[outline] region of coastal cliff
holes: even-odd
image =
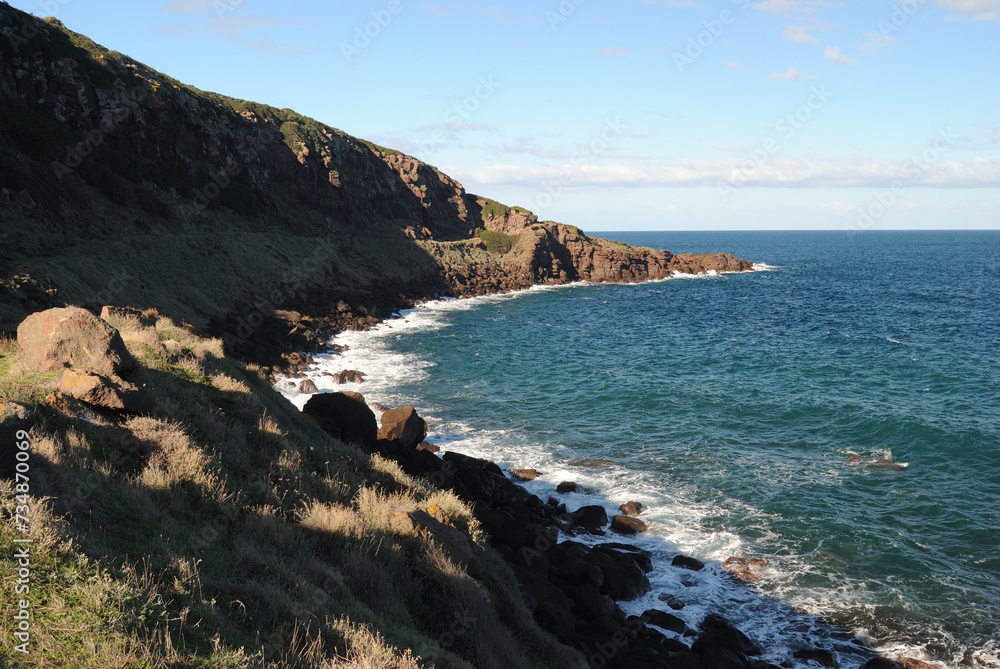
[[[107,302],[149,308],[223,338],[228,349],[245,358],[274,363],[282,353],[321,346],[331,332],[346,327],[361,327],[424,298],[483,294],[525,288],[535,284],[580,281],[634,282],[667,277],[676,272],[747,271],[751,263],[728,255],[676,256],[668,251],[634,248],[586,235],[574,226],[539,220],[531,212],[467,193],[460,183],[428,164],[284,109],[200,91],[66,29],[57,19],[40,20],[0,3],[0,218],[2,225],[0,329],[9,332],[31,310],[70,302],[97,310]]]
[[[267,386],[274,371],[308,364],[303,352],[323,348],[337,329],[368,327],[397,310],[429,297],[478,295],[574,281],[639,282],[685,273],[748,271],[752,264],[728,254],[685,255],[618,244],[473,194],[434,167],[287,110],[200,91],[68,30],[57,19],[39,19],[0,2],[0,333],[0,406],[5,464],[15,434],[31,435],[34,571],[36,659],[58,666],[194,666],[575,667],[586,661],[563,595],[548,588],[549,602],[525,602],[523,587],[546,562],[508,566],[503,543],[485,536],[524,529],[503,515],[530,513],[536,538],[552,538],[565,509],[518,492],[495,466],[463,460],[456,480],[409,443],[400,458],[391,436],[357,448],[289,405]],[[643,555],[623,549],[568,555],[558,577],[578,568],[609,586],[602,593],[581,582],[587,602],[620,623],[610,578],[625,571],[635,587]],[[82,354],[107,340],[128,366],[91,368]],[[662,638],[636,619],[634,636],[655,646]],[[16,533],[5,525],[1,535],[9,568]],[[503,494],[497,500],[461,481],[471,477]],[[3,481],[4,514],[12,516],[14,489]],[[34,365],[33,346],[45,348],[54,365]],[[448,485],[431,486],[424,478],[443,471]],[[48,338],[77,337],[76,349]],[[57,333],[68,322],[80,332]],[[617,664],[632,662],[619,648]]]

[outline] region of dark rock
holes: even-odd
[[[562,494],[576,492],[579,488],[578,484],[574,482],[562,482],[557,485],[556,492]]]
[[[705,564],[694,558],[682,555],[676,555],[670,563],[674,566],[696,571],[704,570]]]
[[[423,441],[427,433],[427,424],[417,413],[413,406],[387,410],[381,417],[381,428],[378,432],[378,438],[398,442],[403,446],[409,448],[414,448]]]
[[[684,621],[672,614],[654,609],[649,609],[642,614],[642,618],[645,622],[678,634],[682,634],[686,628]]]
[[[817,648],[802,648],[793,652],[793,658],[817,662],[822,665],[834,669],[838,669],[838,664],[832,652],[828,650]]]
[[[558,565],[553,567],[555,574],[568,583],[573,584],[578,584],[591,583],[600,588],[604,583],[604,573],[599,567],[581,558],[574,558],[562,560]],[[557,555],[551,555],[553,559]]]
[[[764,652],[762,648],[734,625],[722,616],[713,613],[706,616],[700,627],[700,633],[692,648],[700,653],[699,648],[723,648],[744,655],[759,655]]]
[[[65,367],[76,367],[112,377],[132,369],[133,360],[117,330],[85,309],[70,307],[53,309],[29,315],[17,328],[17,340],[22,352],[24,364],[30,368],[41,371],[56,371]]]
[[[594,550],[606,553],[617,559],[621,559],[625,558],[630,559],[645,573],[649,573],[653,570],[652,561],[652,555],[650,552],[628,544],[610,542],[596,545]]]
[[[586,561],[598,567],[604,575],[604,581],[601,591],[616,600],[627,601],[634,599],[650,591],[651,587],[646,575],[630,557],[624,556],[617,556],[606,552],[594,550],[585,557]]]
[[[634,517],[618,515],[613,518],[611,522],[611,530],[617,533],[625,535],[631,535],[647,531],[648,527],[644,522]]]
[[[685,604],[673,595],[666,593],[661,593],[658,597],[658,599],[666,604],[670,608],[674,610],[681,610],[685,608]]]
[[[749,669],[749,664],[745,655],[726,648],[716,646],[695,648],[698,644],[692,647],[698,653],[700,660],[700,665],[702,669]]]
[[[378,430],[375,415],[367,405],[362,394],[348,392],[314,394],[303,407],[303,413],[316,421],[324,431],[345,442],[361,445],[373,449],[377,446]]]
[[[607,525],[608,521],[607,513],[604,508],[598,505],[585,506],[569,514],[576,525],[591,531],[595,530]]]
[[[668,665],[671,669],[702,669],[701,658],[689,649],[682,651],[673,651],[667,653]]]
[[[619,506],[619,510],[626,516],[635,517],[639,516],[643,507],[641,503],[633,501],[629,501]]]
[[[510,469],[508,470],[515,479],[519,481],[529,481],[537,479],[539,475],[538,471],[534,469]]]
[[[601,594],[599,587],[591,582],[577,585],[570,585],[563,588],[563,592],[574,602],[576,613],[581,619],[587,621],[613,615],[617,607],[614,601],[606,595]]]
[[[300,392],[308,394],[317,394],[319,390],[314,381],[310,379],[305,379],[300,383],[298,388]]]

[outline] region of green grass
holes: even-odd
[[[486,230],[482,228],[477,228],[474,233],[477,238],[482,239],[486,245],[488,253],[497,254],[504,254],[510,251],[518,242],[521,237],[490,230]]]
[[[256,370],[224,357],[220,340],[202,339],[162,317],[154,327],[141,327],[133,316],[114,322],[139,364],[132,377],[157,399],[155,416],[86,422],[44,403],[43,394],[22,390],[32,383],[18,365],[16,348],[9,341],[0,345],[0,392],[21,388],[16,398],[34,408],[37,421],[31,431],[32,655],[23,657],[3,645],[0,658],[13,667],[205,667],[210,668],[311,667],[574,667],[573,653],[557,645],[531,622],[512,573],[490,547],[467,506],[452,495],[404,474],[397,465],[334,441],[270,388]],[[437,506],[467,537],[485,564],[478,582],[404,519],[407,512]],[[7,482],[0,484],[0,586],[0,608],[12,611],[13,537],[11,515],[15,499]],[[0,635],[11,639],[11,618],[0,618]]]

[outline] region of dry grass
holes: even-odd
[[[33,614],[33,653],[15,658],[5,646],[0,659],[16,667],[57,667],[360,668],[574,666],[574,654],[553,644],[530,620],[511,572],[486,544],[470,511],[458,498],[404,474],[396,464],[334,441],[268,387],[257,371],[226,359],[217,340],[206,340],[164,318],[146,328],[136,320],[122,319],[123,339],[140,364],[135,376],[156,398],[157,414],[120,420],[82,421],[36,401],[47,381],[27,380],[17,372],[17,347],[0,343],[0,389],[20,388],[18,399],[34,406],[38,420],[32,431]],[[413,510],[434,508],[478,545],[484,564],[478,581],[469,577],[426,535],[407,523],[392,522]],[[15,501],[8,483],[3,483],[0,540],[0,609],[11,610],[14,536],[9,518]],[[11,619],[0,618],[0,635],[10,638]]]

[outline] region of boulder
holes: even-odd
[[[317,394],[319,390],[314,381],[310,379],[305,379],[299,384],[298,389],[300,392],[308,394]]]
[[[580,508],[570,514],[575,524],[580,527],[592,531],[602,528],[608,523],[608,519],[606,511],[602,506],[596,505],[588,505]]]
[[[593,550],[606,553],[617,559],[630,559],[645,573],[649,573],[653,570],[652,559],[652,554],[648,551],[631,545],[611,542],[599,544]]]
[[[832,652],[828,650],[819,648],[801,648],[793,652],[793,658],[809,661],[814,661],[823,666],[833,669],[838,669],[838,664]]]
[[[642,504],[634,501],[630,501],[620,505],[619,509],[624,516],[636,517],[640,515],[642,508]]]
[[[75,367],[95,372],[109,377],[118,375],[131,369],[133,360],[117,330],[85,309],[70,307],[52,309],[30,315],[18,327],[17,338],[26,366],[41,371],[55,371],[67,367]]]
[[[355,370],[341,370],[343,371],[331,375],[335,383],[339,384],[354,383],[363,383],[366,375],[362,372]]]
[[[86,369],[72,368],[64,371],[57,388],[60,393],[95,407],[136,414],[151,412],[154,407],[152,399],[147,393],[136,386],[117,377],[108,377]]]
[[[439,446],[425,442],[420,442],[422,443],[417,444],[416,449],[421,450],[428,451],[432,453],[439,453],[441,449]]]
[[[381,416],[381,428],[378,432],[378,438],[397,442],[406,448],[414,448],[425,439],[427,432],[426,422],[419,416],[413,406],[388,410]]]
[[[646,531],[648,527],[645,523],[637,518],[628,516],[618,515],[613,518],[611,522],[611,530],[617,533],[625,535],[632,535]]]
[[[655,609],[649,609],[642,614],[641,618],[644,622],[678,634],[682,634],[686,628],[684,621],[675,615]]]
[[[651,586],[647,577],[631,557],[616,554],[605,551],[592,550],[584,559],[601,570],[604,577],[604,582],[600,591],[618,601],[627,601],[632,600],[651,590]]]
[[[529,481],[537,479],[539,476],[539,472],[534,469],[510,469],[508,470],[515,479],[519,481]]]
[[[345,442],[365,446],[372,450],[376,447],[378,439],[378,427],[374,413],[367,405],[363,396],[352,392],[339,392],[337,393],[321,393],[312,396],[303,408],[303,413],[316,421],[324,431]]]
[[[561,494],[577,492],[579,488],[578,484],[574,482],[562,482],[557,485],[556,491]]]
[[[707,648],[719,648],[744,655],[759,655],[764,652],[762,648],[734,625],[722,616],[713,613],[706,616],[700,627],[700,633],[692,648],[700,654]]]
[[[699,571],[705,568],[704,563],[694,558],[683,555],[676,555],[671,562],[672,566],[676,566],[694,571]]]

